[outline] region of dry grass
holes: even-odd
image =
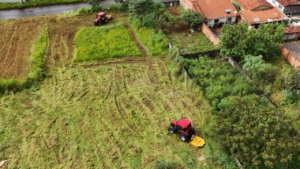
[[[171,119],[180,119],[182,115],[191,120],[199,135],[204,128],[203,121],[205,114],[209,112],[209,106],[202,103],[201,110],[197,105],[197,97],[190,92],[185,84],[179,82],[169,74],[163,59],[154,58],[144,61],[138,61],[132,64],[124,64],[120,63],[114,64],[85,67],[78,65],[68,69],[62,68],[55,71],[52,78],[46,79],[41,85],[40,91],[33,89],[15,94],[11,94],[1,98],[0,103],[1,118],[0,123],[0,159],[5,159],[9,156],[13,156],[9,164],[8,168],[124,168],[152,168],[158,165],[188,168],[200,167],[201,163],[197,162],[197,157],[201,155],[202,151],[180,141],[177,135],[168,134],[167,128]]]

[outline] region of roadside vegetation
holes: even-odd
[[[11,9],[26,8],[30,7],[47,6],[51,5],[66,4],[75,3],[84,2],[84,0],[50,0],[52,1],[46,0],[23,0],[19,2],[0,2],[0,10]]]
[[[95,27],[89,27],[83,28],[77,32],[74,39],[76,48],[74,59],[75,62],[85,61],[92,60],[110,58],[115,58],[127,56],[142,56],[142,54],[137,47],[130,37],[128,31],[123,24],[119,23],[119,24],[107,26]]]

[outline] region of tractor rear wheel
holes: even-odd
[[[179,135],[180,140],[184,142],[187,142],[188,140],[187,136],[185,134],[181,133]]]
[[[104,23],[108,23],[108,19],[106,17],[104,21],[106,22]]]
[[[173,134],[174,133],[176,132],[174,126],[173,128],[172,126],[168,128],[169,133]]]

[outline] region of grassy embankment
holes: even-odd
[[[0,10],[10,9],[23,8],[33,7],[42,6],[56,5],[61,4],[67,4],[74,3],[85,2],[82,0],[50,0],[52,1],[46,0],[32,0],[27,2],[23,1],[25,2],[23,4],[20,0],[20,2],[0,2]]]

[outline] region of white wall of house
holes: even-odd
[[[227,17],[211,19],[207,20],[207,26],[209,27],[213,27],[214,24],[219,22],[220,23],[225,23],[226,21],[227,19],[227,21],[230,20],[230,18],[231,18],[231,23],[232,22],[236,22],[236,16],[233,16],[235,17]]]
[[[283,12],[284,10],[284,6],[283,6],[275,0],[267,0],[267,2],[268,2],[274,6],[276,7]]]

